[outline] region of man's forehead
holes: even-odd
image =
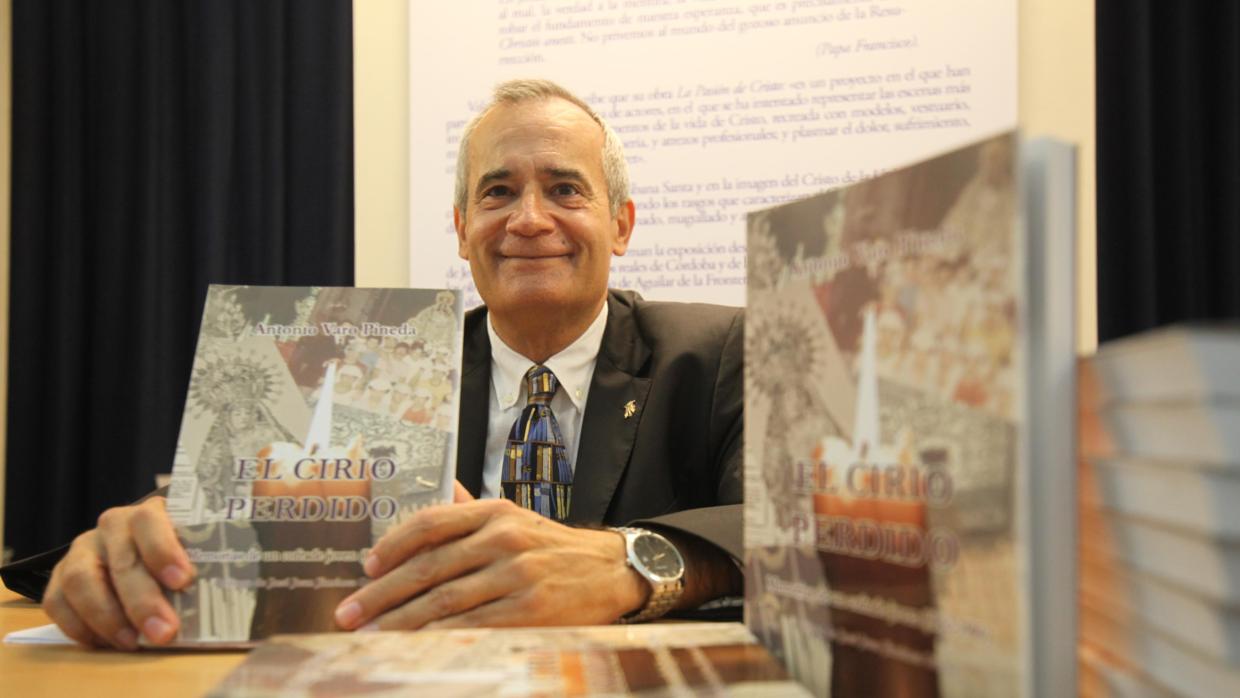
[[[602,128],[589,114],[573,103],[558,97],[550,97],[511,103],[502,103],[494,106],[483,115],[470,138],[470,161],[487,169],[500,166],[504,157],[512,155],[512,150],[537,149],[541,146],[583,146],[601,154],[603,135]]]
[[[592,116],[580,106],[564,98],[552,96],[528,99],[517,102],[501,102],[493,105],[484,112],[476,127],[478,131],[486,127],[491,127],[522,119],[545,120],[549,121],[559,119],[587,122],[599,126]]]

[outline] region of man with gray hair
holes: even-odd
[[[739,308],[644,301],[636,293],[608,290],[610,261],[628,249],[635,218],[620,140],[588,104],[553,82],[524,79],[499,85],[493,101],[465,129],[458,158],[454,214],[459,246],[485,305],[466,317],[455,503],[421,511],[377,541],[363,568],[372,581],[339,604],[335,620],[344,629],[577,624],[646,620],[741,591],[737,560],[741,549],[742,316]],[[80,536],[52,575],[43,606],[67,634],[83,642],[133,648],[139,632],[155,645],[169,641],[178,623],[159,588],[182,588],[194,574],[157,497],[138,505],[105,511],[98,528]]]

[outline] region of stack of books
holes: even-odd
[[[1081,447],[1080,510],[1080,673],[1081,695],[1240,696],[1240,327],[1179,326],[1103,344],[1095,356],[1083,359],[1080,372]]]

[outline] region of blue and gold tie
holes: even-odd
[[[535,365],[525,375],[528,397],[527,403],[510,431],[504,456],[501,484],[504,496],[521,506],[558,521],[566,520],[569,511],[572,479],[572,472],[560,430],[550,405],[559,384],[553,373],[546,366]]]

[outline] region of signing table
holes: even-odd
[[[145,651],[126,653],[109,650],[87,649],[75,646],[22,645],[4,644],[0,646],[0,696],[73,696],[79,698],[94,698],[158,696],[194,696],[204,694],[244,659],[246,653],[238,651],[189,652]],[[49,620],[39,606],[0,586],[0,637],[16,630],[47,624]]]

